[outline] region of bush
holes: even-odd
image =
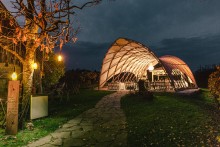
[[[142,98],[149,101],[152,101],[154,97],[152,92],[148,91],[141,91],[143,92],[139,92],[139,94],[141,97]]]
[[[145,86],[145,82],[143,80],[139,80],[138,83],[139,90],[138,93],[143,99],[149,100],[153,100],[153,93],[147,90]]]
[[[50,90],[54,85],[58,84],[59,79],[64,75],[64,69],[65,67],[64,62],[60,62],[56,60],[57,56],[53,53],[51,53],[49,57],[49,60],[45,62],[44,63],[44,75],[45,75],[47,76],[43,76],[42,80],[42,84],[44,88],[44,89],[46,92],[50,92]]]
[[[220,106],[220,66],[217,66],[217,70],[211,74],[210,75],[208,81],[208,87],[211,93],[212,94],[215,101],[219,110]]]

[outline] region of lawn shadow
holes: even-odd
[[[210,125],[214,126],[214,130],[218,130],[215,132],[219,132],[220,128],[219,121],[220,123],[220,112],[217,106],[214,101],[213,97],[210,92],[206,89],[201,89],[199,92],[191,94],[192,95],[177,95],[177,98],[181,100],[182,101],[186,101],[192,104],[197,106],[202,110],[208,115],[211,117]],[[216,137],[217,136],[220,134],[216,133]]]
[[[190,95],[178,95],[174,93],[158,92],[153,93],[154,97],[153,101],[147,101],[140,97],[136,95],[128,95],[123,98],[121,102],[123,110],[124,110],[127,118],[128,126],[128,141],[131,146],[171,146],[175,144],[176,146],[180,145],[191,146],[202,145],[200,146],[209,145],[218,145],[216,138],[220,129],[218,122],[220,121],[218,112],[207,90],[203,90],[199,93]]]

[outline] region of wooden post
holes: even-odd
[[[11,135],[16,135],[18,131],[18,111],[19,95],[19,81],[9,81],[8,88],[7,106],[7,110],[6,123],[6,134]]]
[[[152,82],[154,82],[154,72],[152,70],[151,74],[152,72]]]

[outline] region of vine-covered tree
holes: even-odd
[[[211,74],[210,75],[208,81],[208,87],[210,91],[213,96],[218,108],[220,109],[220,66],[217,66],[217,67],[216,71]]]
[[[23,86],[22,111],[26,110],[29,99],[31,92],[32,85],[33,79],[33,71],[32,65],[35,60],[35,54],[36,50],[40,48],[41,51],[45,51],[47,53],[51,52],[55,48],[57,47],[61,49],[64,44],[71,41],[76,42],[76,35],[79,30],[79,26],[74,25],[74,18],[76,11],[84,8],[93,6],[101,2],[103,0],[86,0],[77,2],[72,0],[15,0],[11,2],[13,7],[13,12],[8,12],[10,11],[4,9],[0,9],[1,14],[0,29],[0,46],[5,50],[13,55],[22,65],[22,82]],[[5,19],[9,20],[5,23],[2,23]],[[17,46],[21,46],[19,52]]]

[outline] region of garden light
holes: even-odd
[[[32,66],[33,69],[37,69],[38,67],[37,63],[33,63]]]
[[[58,60],[59,62],[63,60],[63,58],[59,53],[58,58]]]
[[[11,76],[11,77],[13,81],[17,80],[17,73],[15,72],[13,72]]]
[[[153,71],[154,69],[154,67],[151,63],[148,68],[149,71]]]

